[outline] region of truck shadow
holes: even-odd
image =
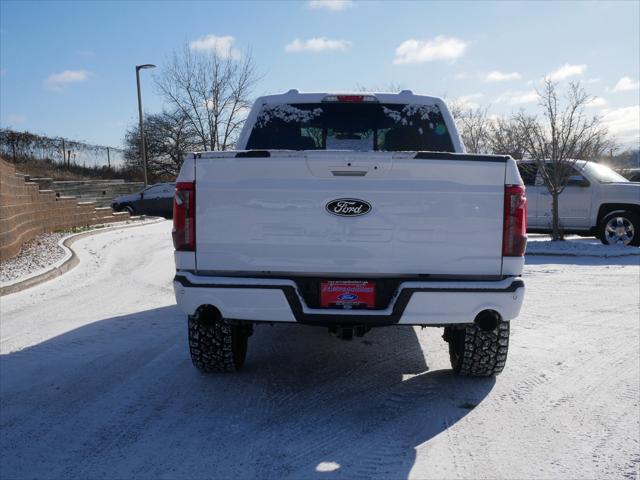
[[[296,325],[260,326],[250,340],[250,353],[245,370],[233,375],[202,375],[192,367],[188,357],[185,320],[174,305],[94,322],[31,347],[0,356],[0,458],[4,478],[27,477],[124,478],[252,478],[350,478],[367,477],[406,478],[415,462],[416,448],[451,427],[481,402],[493,388],[496,380],[456,378],[449,370],[430,371],[414,329],[388,327],[373,331],[363,338],[348,343],[328,336],[325,330]]]

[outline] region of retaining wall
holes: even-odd
[[[88,202],[80,202],[76,199],[71,197],[56,197],[56,193],[52,190],[40,190],[37,183],[25,181],[25,176],[16,173],[14,165],[0,159],[0,260],[5,260],[19,253],[22,244],[43,233],[77,227],[125,220],[130,216],[125,212],[113,213],[110,208],[96,208],[94,203]]]

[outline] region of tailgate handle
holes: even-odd
[[[333,177],[334,176],[356,177],[361,177],[366,175],[368,173],[365,169],[365,171],[347,170],[332,170]]]

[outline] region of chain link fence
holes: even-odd
[[[122,149],[92,144],[60,137],[49,137],[26,132],[20,132],[1,127],[0,132],[0,156],[14,163],[18,163],[30,160],[40,160],[52,162],[62,167],[106,168],[120,169],[125,166],[124,153]]]

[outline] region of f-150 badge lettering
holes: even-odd
[[[334,215],[347,217],[356,216],[360,216],[365,215],[371,211],[372,207],[368,202],[359,199],[349,198],[343,198],[334,200],[326,204],[326,211]]]

